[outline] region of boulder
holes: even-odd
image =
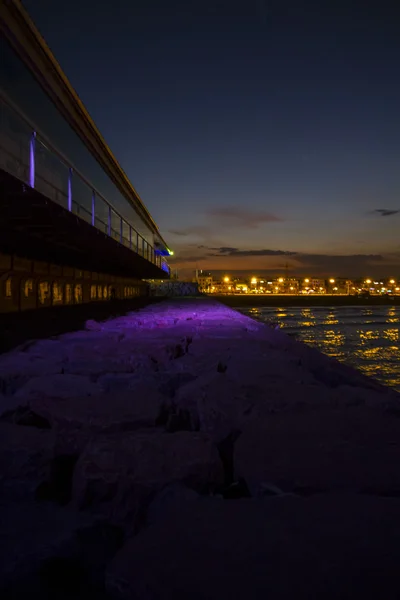
[[[218,372],[217,367],[214,372],[210,372],[183,386],[178,390],[174,400],[177,410],[189,413],[192,429],[203,431],[210,435],[215,443],[219,443],[235,430],[242,430],[245,426],[255,402],[262,400],[263,390],[259,388],[248,386],[241,386],[224,372]]]
[[[28,398],[47,397],[67,399],[78,397],[94,395],[99,394],[102,390],[101,386],[97,383],[93,382],[89,377],[78,375],[57,374],[39,377],[34,377],[19,389],[15,395],[18,398]]]
[[[362,492],[373,491],[380,494],[400,494],[400,471],[398,467],[400,460],[400,420],[373,409],[349,407],[347,408],[312,410],[271,414],[261,419],[257,418],[245,429],[236,442],[234,450],[234,469],[236,478],[243,478],[253,495],[262,495],[264,487],[273,484],[284,491],[302,494],[309,494],[327,490],[348,490]]]
[[[49,480],[54,449],[54,434],[48,430],[22,426],[1,422],[0,427],[0,497],[8,498],[13,501],[22,498],[34,500],[36,492],[41,484]]]
[[[169,483],[181,482],[200,493],[207,493],[223,482],[223,471],[218,453],[208,436],[201,433],[180,432],[175,434],[138,432],[95,437],[91,440],[80,457],[75,469],[73,483],[73,498],[75,506],[105,515],[115,523],[134,528],[140,526],[143,512],[153,495]]]
[[[94,521],[88,516],[47,503],[27,503],[23,502],[0,508],[0,594],[2,598],[26,598],[31,596],[48,599],[53,598],[99,598],[104,584],[104,567],[122,544],[122,532],[104,523]]]
[[[151,599],[164,600],[219,600],[223,598],[242,598],[257,600],[261,598],[310,600],[314,599],[335,600],[339,598],[373,600],[380,598],[395,600],[400,596],[400,582],[398,577],[400,522],[400,501],[396,499],[330,494],[309,498],[283,497],[260,500],[223,501],[207,498],[188,503],[165,519],[157,521],[128,541],[115,557],[107,570],[106,583],[110,596],[116,600],[147,600]]]
[[[77,429],[94,433],[108,433],[133,430],[144,427],[155,427],[161,415],[167,398],[153,386],[141,382],[132,390],[98,394],[89,396],[73,397],[68,399],[56,398],[35,398],[30,401],[30,408],[37,414],[47,419],[53,427],[59,430],[72,430]]]

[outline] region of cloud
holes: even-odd
[[[295,258],[297,264],[300,268],[307,269],[311,271],[321,272],[337,274],[344,273],[350,273],[355,276],[363,272],[363,270],[369,268],[378,263],[382,263],[385,259],[381,254],[360,254],[350,255],[298,254]]]
[[[303,253],[285,250],[261,249],[243,249],[232,247],[225,247],[197,246],[198,255],[189,250],[178,252],[173,263],[188,271],[196,265],[204,269],[213,271],[222,269],[244,275],[255,272],[265,274],[277,272],[281,273],[285,262],[290,270],[291,274],[301,276],[311,275],[328,276],[346,276],[350,277],[363,276],[374,276],[378,269],[381,274],[387,270],[393,271],[393,265],[400,265],[400,254],[391,256],[379,254],[348,254],[344,255]]]
[[[238,248],[224,247],[220,247],[218,248],[210,248],[208,249],[218,252],[216,253],[210,254],[210,256],[220,256],[239,257],[262,256],[294,256],[298,253],[295,252],[278,250],[265,249],[255,250],[239,250]]]
[[[282,221],[282,219],[271,213],[263,211],[255,211],[247,210],[236,207],[222,207],[220,208],[210,209],[206,212],[207,216],[229,225],[229,226],[240,227],[248,229],[255,229],[265,223],[278,222]]]
[[[203,237],[210,235],[210,227],[203,225],[196,225],[198,226],[193,226],[183,229],[173,230],[169,230],[169,234],[180,237],[186,237],[194,235]]]
[[[386,209],[376,209],[372,211],[372,214],[378,215],[383,217],[392,216],[398,214],[400,214],[400,210]]]

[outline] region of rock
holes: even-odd
[[[25,384],[30,378],[38,376],[44,376],[62,373],[62,368],[61,359],[54,357],[42,358],[38,359],[30,356],[24,353],[10,353],[0,357],[0,392],[8,396],[13,394]]]
[[[97,383],[91,381],[89,377],[74,375],[58,374],[56,375],[50,375],[46,377],[34,377],[21,387],[15,395],[18,398],[51,397],[56,398],[69,399],[75,397],[89,396],[101,393],[101,386]]]
[[[245,598],[257,600],[261,598],[309,600],[313,599],[336,600],[340,598],[374,600],[378,598],[396,600],[400,593],[400,583],[398,578],[400,522],[400,500],[354,495],[339,495],[331,494],[306,499],[285,496],[259,500],[221,501],[207,498],[188,503],[166,519],[159,520],[128,541],[115,557],[107,570],[106,581],[108,591],[114,600],[146,600],[153,598],[159,600],[219,600],[223,598]]]
[[[63,364],[63,370],[64,374],[70,374],[94,376],[97,377],[101,375],[119,373],[126,374],[124,373],[131,374],[134,370],[134,366],[129,359],[104,359],[100,357],[99,359],[95,359],[76,361],[70,361]]]
[[[160,391],[164,394],[171,398],[175,397],[178,390],[188,383],[192,382],[196,379],[196,375],[192,373],[188,372],[179,372],[166,377],[164,381],[160,386]]]
[[[82,509],[88,509],[106,516],[114,522],[135,529],[141,524],[143,513],[153,495],[166,485],[175,482],[180,482],[200,493],[206,493],[223,482],[223,469],[217,451],[206,434],[181,432],[175,434],[138,432],[98,437],[91,440],[79,459],[74,474],[73,491],[74,505]]]
[[[94,521],[87,516],[46,503],[36,504],[18,503],[1,509],[0,518],[0,533],[2,542],[0,546],[0,592],[2,598],[25,598],[31,596],[46,598],[83,598],[94,597],[99,598],[103,587],[105,565],[122,544],[122,532],[104,523]],[[95,591],[99,595],[89,596],[91,591]]]
[[[168,399],[153,386],[136,382],[138,386],[133,390],[72,398],[66,399],[42,398],[32,399],[30,405],[32,410],[49,421],[52,427],[58,430],[73,429],[95,433],[109,433],[133,430],[145,427],[155,427],[164,407]]]
[[[226,373],[218,373],[216,369],[214,372],[201,376],[196,380],[181,387],[173,400],[179,411],[187,411],[191,417],[191,427],[194,431],[198,429],[210,435],[214,442],[219,443],[234,430],[241,430],[244,426],[256,398],[262,397],[262,390],[241,386]]]
[[[36,491],[41,484],[49,480],[54,449],[54,434],[48,430],[16,425],[2,422],[0,426],[0,498],[5,497],[13,501],[20,498],[34,500]]]
[[[85,324],[85,329],[89,331],[101,331],[102,329],[102,323],[92,320],[88,320]]]
[[[200,496],[194,490],[187,487],[179,482],[175,482],[166,486],[155,495],[146,512],[146,526],[160,520],[167,518],[171,513],[179,511],[189,502],[197,500]]]
[[[371,490],[375,493],[400,495],[400,472],[398,468],[400,461],[400,421],[378,411],[362,407],[348,409],[325,409],[310,411],[272,414],[262,419],[255,418],[242,433],[234,446],[234,469],[236,478],[244,478],[254,496],[261,495],[264,484],[272,483],[284,491],[308,495],[329,490],[345,490],[363,492]]]

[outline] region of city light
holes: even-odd
[[[374,282],[370,279],[361,278],[357,280],[352,280],[341,278],[317,278],[313,276],[298,279],[294,277],[279,277],[267,281],[254,276],[248,279],[241,280],[234,275],[224,275],[218,280],[213,280],[211,273],[208,273],[207,282],[199,282],[203,292],[221,294],[256,294],[299,295],[303,294],[328,295],[352,296],[362,293],[371,296],[378,296],[383,297],[393,294],[398,298],[400,291],[400,279],[388,279],[383,282]]]

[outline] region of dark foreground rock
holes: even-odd
[[[237,479],[244,478],[254,496],[268,494],[272,484],[283,491],[307,495],[322,491],[346,491],[400,497],[400,419],[363,407],[349,407],[345,409],[327,409],[322,407],[318,410],[274,414],[262,419],[253,419],[236,441],[234,452],[235,475]]]
[[[103,323],[88,321],[86,329],[52,339],[28,343],[0,359],[0,540],[1,550],[0,589],[2,598],[25,598],[31,596],[69,600],[111,597],[141,600],[228,598],[314,599],[398,598],[399,586],[397,577],[400,497],[400,406],[398,394],[274,330],[206,299],[162,303]]]
[[[194,600],[219,600],[223,598],[274,599],[331,600],[355,598],[396,600],[400,593],[398,563],[400,559],[400,500],[353,495],[328,494],[305,499],[292,496],[259,500],[240,500],[227,502],[209,499],[188,503],[187,507],[156,523],[129,541],[113,560],[107,571],[107,587],[113,598],[143,600],[183,600],[189,597]]]
[[[76,466],[73,484],[73,499],[75,506],[106,516],[112,522],[136,530],[143,520],[146,508],[153,496],[169,483],[181,482],[202,494],[208,494],[222,486],[224,478],[222,464],[216,448],[204,433],[179,432],[175,434],[139,432],[94,438],[86,447]]]
[[[1,506],[0,519],[1,534],[0,555],[0,592],[2,599],[15,598],[40,597],[45,599],[56,598],[88,598],[95,592],[98,599],[104,593],[104,567],[122,544],[123,537],[120,531],[101,521],[95,521],[86,515],[79,514],[71,510],[62,509],[49,503],[25,503]]]

